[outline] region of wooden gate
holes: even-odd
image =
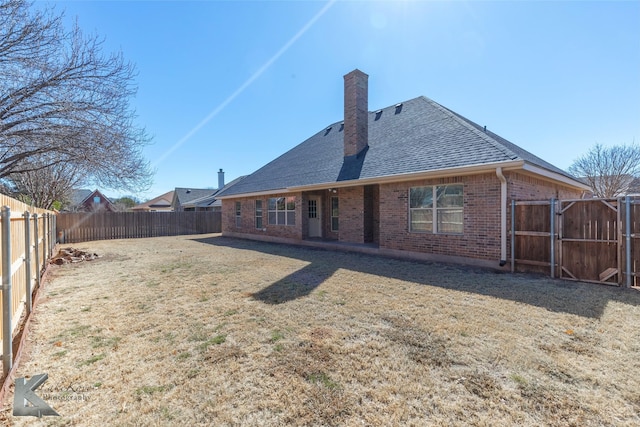
[[[512,222],[511,245],[512,271],[527,271],[548,272],[552,277],[617,285],[637,286],[640,251],[640,199],[591,199],[569,200],[531,201],[512,202]]]
[[[559,277],[585,281],[594,281],[602,283],[621,283],[622,259],[620,252],[621,248],[620,211],[619,200],[594,199],[588,200],[559,201],[557,246],[558,250],[558,269]]]

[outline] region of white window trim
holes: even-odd
[[[461,206],[463,218],[463,224],[462,222],[463,232],[442,232],[437,230],[438,218],[438,211],[450,209],[450,207],[444,208],[437,208],[437,187],[456,186],[464,186],[460,183],[456,183],[454,184],[430,185],[413,186],[408,189],[408,218],[407,216],[408,223],[407,225],[409,233],[424,234],[456,235],[464,235],[464,198],[463,201],[463,205]],[[433,211],[432,218],[432,231],[412,230],[411,225],[411,210],[425,210],[430,209]],[[430,208],[411,208],[411,188],[430,187],[432,188],[432,207]],[[464,194],[464,188],[463,190],[463,196]]]
[[[297,201],[294,196],[289,196],[287,197],[272,197],[267,200],[267,223],[270,225],[296,226],[295,214],[296,210],[295,208]],[[277,200],[281,198],[285,198],[284,209],[280,211],[277,207]],[[294,209],[288,209],[288,204],[286,199],[293,198],[294,204]],[[284,212],[284,223],[278,223],[278,212]],[[288,218],[288,213],[290,213],[293,212],[294,216],[294,223],[289,225]],[[276,209],[270,209],[270,200],[275,198],[276,202]],[[270,213],[275,213],[275,223],[270,223]]]
[[[236,228],[241,228],[242,224],[242,207],[241,202],[236,202],[235,209],[235,214]]]
[[[260,229],[264,228],[264,214],[263,216],[264,210],[264,205],[262,200],[258,199],[259,200],[255,200],[254,210],[255,222],[254,221],[256,229]],[[257,221],[259,217],[262,223],[261,227],[258,227]],[[257,205],[259,201],[260,203],[260,210],[259,208],[260,215],[258,215],[258,209]]]
[[[331,231],[334,232],[339,232],[339,200],[338,196],[331,196],[330,201],[330,219]],[[338,216],[333,216],[333,199],[336,199],[338,202]],[[333,221],[334,217],[338,219],[338,229],[334,229],[333,225]]]

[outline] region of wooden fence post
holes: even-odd
[[[38,215],[36,212],[33,216],[34,220],[34,228],[35,246],[35,250],[36,276],[36,285],[39,289],[40,285],[40,276],[41,268],[39,258],[40,258],[39,253],[39,242],[38,219]]]
[[[3,377],[7,376],[12,366],[12,302],[11,291],[12,283],[11,278],[12,274],[11,249],[11,212],[9,206],[3,206],[1,211],[2,247],[2,297],[3,301],[2,308],[3,312],[2,316],[3,320],[2,336],[3,344]]]
[[[625,285],[627,288],[631,287],[631,277],[632,279],[631,270],[631,211],[631,203],[630,196],[626,195],[625,200],[625,264],[626,262],[625,269],[626,276]]]
[[[43,265],[47,258],[47,242],[46,238],[47,234],[46,219],[46,214],[42,214],[42,219],[43,225],[42,223],[43,230],[42,228],[43,246],[42,251],[43,261],[42,259]]]
[[[515,272],[515,246],[516,238],[515,217],[515,211],[516,203],[515,199],[512,199],[511,204],[511,273]]]
[[[555,279],[555,208],[556,202],[555,198],[551,198],[550,203],[550,277]]]
[[[30,221],[30,214],[27,210],[24,213],[25,237],[25,257],[26,279],[25,289],[26,297],[26,314],[27,316],[31,313],[32,309],[32,293],[31,284],[32,280],[31,273],[31,244]]]

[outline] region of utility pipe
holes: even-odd
[[[502,268],[506,263],[507,253],[507,181],[502,172],[502,167],[496,167],[496,174],[501,184],[500,218],[501,224],[500,228],[501,238],[500,236],[501,244],[501,249],[500,262],[499,264]]]

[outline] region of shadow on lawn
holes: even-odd
[[[519,273],[512,274],[473,267],[450,264],[393,259],[377,256],[247,240],[216,236],[211,238],[191,239],[197,242],[218,246],[257,251],[268,254],[293,258],[305,261],[309,264],[253,294],[254,298],[268,304],[278,304],[307,296],[339,269],[344,269],[426,285],[489,296],[523,303],[547,309],[554,312],[562,312],[592,318],[600,318],[609,302],[615,301],[636,306],[640,305],[640,293],[636,290],[554,279],[543,276]]]

